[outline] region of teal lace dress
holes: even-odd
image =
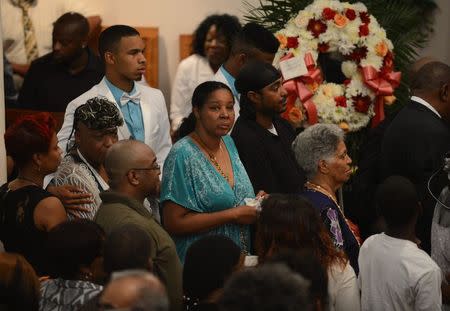
[[[244,204],[244,198],[254,198],[255,194],[251,183],[243,165],[239,158],[237,150],[231,137],[227,135],[222,138],[231,159],[235,185],[233,189],[226,180],[218,171],[194,142],[191,137],[187,136],[178,141],[172,148],[164,164],[161,191],[161,202],[171,201],[187,209],[200,213],[212,213]],[[193,242],[205,235],[223,235],[232,239],[243,251],[248,252],[251,246],[249,226],[229,223],[201,233],[181,236],[177,235],[172,236],[175,242],[180,260],[184,262],[186,251]]]

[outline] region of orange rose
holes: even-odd
[[[349,131],[349,127],[348,123],[344,122],[340,122],[338,126],[345,132],[348,132]]]
[[[383,41],[380,41],[377,45],[376,43],[375,50],[377,55],[382,57],[386,56],[388,52],[388,48],[387,44]]]
[[[281,48],[285,48],[287,44],[287,37],[281,34],[277,34],[276,36],[279,42],[280,42],[280,46]]]
[[[303,115],[300,109],[294,106],[294,107],[291,108],[288,114],[289,116],[289,120],[294,123],[298,124],[299,123],[303,120]]]
[[[384,103],[387,105],[391,105],[396,101],[396,97],[393,95],[389,95],[391,96],[384,96]]]
[[[348,18],[343,15],[339,14],[336,14],[334,17],[334,22],[336,26],[336,27],[341,28],[345,27],[348,23]]]
[[[312,84],[308,84],[306,85],[309,90],[314,93],[316,92],[319,86],[319,84],[318,83],[314,81]]]

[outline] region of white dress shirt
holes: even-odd
[[[441,118],[441,116],[438,112],[433,106],[423,99],[419,97],[415,96],[413,96],[412,95],[411,100],[416,102],[424,106],[430,110],[434,113],[440,118]]]
[[[349,262],[344,267],[339,262],[332,264],[328,271],[328,282],[329,304],[329,311],[361,311],[360,300],[360,295],[356,275]]]
[[[206,57],[197,54],[193,54],[181,61],[177,69],[171,93],[170,116],[172,130],[177,130],[181,124],[183,119],[189,116],[192,110],[192,105],[191,101],[193,93],[196,87],[203,82],[211,80],[214,75],[214,73]]]

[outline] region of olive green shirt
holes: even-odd
[[[175,244],[168,234],[155,219],[151,213],[144,207],[142,203],[117,192],[107,191],[100,194],[102,203],[94,219],[105,231],[108,235],[114,229],[126,224],[134,224],[145,230],[149,235],[152,241],[151,250],[151,257],[154,266],[160,273],[166,286],[172,311],[177,311],[181,310],[182,302],[182,266],[176,251]]]

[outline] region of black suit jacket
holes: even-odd
[[[303,172],[296,162],[291,145],[296,136],[295,132],[288,122],[277,116],[273,121],[273,123],[278,135],[274,135],[259,125],[256,121],[247,119],[239,116],[231,134],[236,146],[241,160],[249,176],[255,191],[263,190],[268,193],[298,193],[302,188],[306,180]]]
[[[450,131],[447,123],[428,108],[421,104],[414,101],[412,101],[401,110],[386,130],[381,147],[381,178],[383,179],[391,175],[399,175],[407,177],[415,184],[424,209],[423,215],[419,220],[417,230],[418,237],[422,240],[424,250],[429,251],[429,241],[431,226],[431,220],[435,202],[429,194],[427,188],[427,183],[432,174],[441,167],[445,153],[450,150]]]

